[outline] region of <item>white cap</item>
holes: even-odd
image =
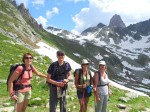
[[[99,65],[103,65],[106,66],[106,62],[104,61],[99,61]]]
[[[89,64],[89,62],[85,59],[83,59],[81,63],[82,64]]]

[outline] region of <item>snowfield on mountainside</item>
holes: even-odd
[[[56,53],[58,49],[54,48],[43,42],[39,42],[37,45],[39,46],[39,49],[35,49],[35,51],[36,51],[40,54],[46,56],[48,56],[53,62],[56,61],[57,61]],[[111,84],[112,85],[116,87],[121,89],[130,91],[135,93],[139,95],[146,96],[147,96],[147,95],[141,92],[134,90],[118,84],[113,81],[110,80]],[[66,56],[65,57],[65,61],[69,62],[73,70],[75,70],[75,69],[80,67],[80,64],[77,63],[70,58]]]

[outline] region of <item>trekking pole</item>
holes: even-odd
[[[15,100],[14,103],[14,112],[17,112],[17,100]],[[15,91],[15,95],[17,96],[17,91]]]

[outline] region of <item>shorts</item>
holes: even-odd
[[[18,94],[17,97],[18,95],[17,103],[20,103],[27,99],[28,101],[31,97],[31,90],[30,90],[26,92],[18,92]]]
[[[90,91],[90,93],[87,93],[85,90],[84,95],[82,90],[77,90],[77,95],[78,99],[80,99],[84,97],[90,97],[92,95]]]

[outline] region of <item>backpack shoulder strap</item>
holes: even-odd
[[[90,75],[90,86],[92,82],[92,79],[93,81],[92,75],[90,70],[88,70],[88,74]]]
[[[100,86],[101,84],[101,75],[99,71],[97,71],[98,75],[98,80],[99,78],[98,83]]]
[[[78,69],[79,73],[78,80],[78,85],[80,83],[82,71],[82,68]]]
[[[52,74],[53,76],[58,66],[58,61],[56,61],[52,63],[53,65],[53,74]]]
[[[19,65],[23,67],[23,68],[21,73],[16,80],[16,83],[21,77],[22,79],[22,76],[24,73],[26,69],[25,64],[23,64]]]

